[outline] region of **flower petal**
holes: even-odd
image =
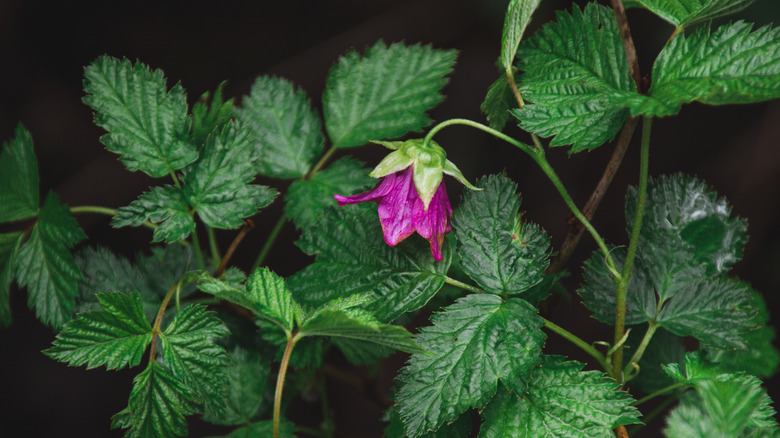
[[[396,176],[394,173],[386,177],[375,186],[374,189],[355,195],[346,197],[338,194],[334,194],[334,198],[337,200],[339,205],[341,206],[369,201],[374,201],[387,195],[393,188],[395,184]]]
[[[441,248],[443,244],[445,235],[451,230],[451,225],[450,221],[452,214],[452,210],[443,180],[437,188],[429,205],[426,211],[422,200],[418,200],[412,209],[412,220],[414,228],[420,235],[430,242],[431,249],[434,259],[438,260],[442,260]]]
[[[414,232],[414,227],[412,221],[412,207],[417,199],[419,202],[419,197],[413,183],[411,167],[403,171],[395,174],[394,186],[379,202],[378,214],[383,230],[384,239],[389,246],[394,246],[403,240]]]

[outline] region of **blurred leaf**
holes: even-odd
[[[0,223],[25,219],[37,216],[39,209],[39,179],[37,161],[34,153],[31,135],[23,126],[19,124],[11,141],[3,144],[0,154]]]
[[[269,437],[273,436],[273,420],[267,420],[250,424],[249,426],[242,427],[223,437],[224,438],[248,438]],[[296,438],[295,431],[295,426],[291,423],[282,419],[280,426],[280,438]],[[214,438],[218,437],[210,437]]]
[[[261,406],[270,372],[270,363],[262,359],[260,355],[255,352],[238,347],[230,352],[231,362],[225,369],[227,380],[225,387],[225,411],[220,415],[210,412],[205,413],[204,420],[217,424],[228,425],[242,425],[250,423]]]
[[[677,364],[683,364],[685,349],[682,338],[660,327],[653,336],[638,364],[640,372],[631,382],[631,386],[649,394],[670,385],[675,382],[664,370],[662,365]],[[633,327],[628,340],[628,344],[634,350],[640,343],[645,331],[645,327]]]
[[[643,6],[670,23],[677,27],[684,27],[689,26],[695,23],[709,20],[737,12],[752,4],[754,0],[631,0],[632,6]]]
[[[152,243],[161,241],[170,242],[185,239],[195,230],[196,225],[192,217],[189,213],[189,208],[185,199],[184,194],[180,188],[169,185],[152,188],[127,206],[119,208],[112,220],[111,225],[116,228],[128,226],[140,226],[147,221],[158,224],[158,226],[154,231]]]
[[[4,233],[0,234],[0,328],[10,325],[12,320],[9,299],[10,284],[13,278],[13,274],[16,256],[24,234],[18,231],[13,233]]]
[[[480,107],[482,113],[486,115],[490,127],[501,132],[510,117],[510,110],[517,107],[516,101],[506,77],[502,76],[491,85],[483,102]]]
[[[524,32],[531,18],[531,16],[538,6],[541,0],[510,0],[507,10],[502,35],[501,61],[505,70],[511,70],[513,65],[516,53]]]
[[[437,430],[422,435],[422,438],[469,438],[472,427],[471,420],[471,416],[468,412],[459,416],[457,420],[446,424]],[[389,423],[384,431],[386,438],[406,438],[407,436],[397,408],[394,406],[389,409]]]
[[[208,91],[203,94],[198,102],[193,105],[192,112],[192,137],[196,145],[200,148],[205,144],[208,136],[218,129],[220,129],[230,121],[233,114],[233,98],[223,102],[222,97],[222,90],[227,81],[224,81],[219,84],[209,102],[210,93]]]

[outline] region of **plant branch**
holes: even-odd
[[[672,404],[688,389],[686,388],[670,396],[662,402],[655,408],[649,413],[642,418],[643,424],[637,425],[633,427],[629,433],[629,435],[633,435],[643,427],[645,426],[654,418],[665,411]]]
[[[258,267],[263,264],[275,241],[282,229],[286,223],[287,217],[286,213],[283,212],[281,216],[280,216],[266,240],[261,250],[251,268],[250,272],[255,270]]]
[[[456,287],[472,292],[481,294],[486,292],[481,289],[463,282],[459,281],[448,276],[444,276],[444,282]]]
[[[231,244],[228,248],[221,260],[217,269],[214,275],[215,278],[219,278],[224,272],[233,254],[240,243],[249,231],[254,227],[254,223],[250,220],[246,220],[242,228],[236,236]]]
[[[204,261],[196,228],[191,232],[192,239],[192,243],[198,264],[199,268],[201,271],[205,270],[205,265]]]
[[[650,321],[646,332],[640,344],[626,365],[623,371],[624,378],[623,384],[637,375],[629,373],[635,364],[638,364],[655,332],[659,327],[659,325],[653,321]]]
[[[209,244],[211,255],[211,264],[217,264],[220,259],[222,258],[220,254],[218,246],[216,240],[215,232],[213,228],[207,225],[205,227]]]
[[[572,333],[548,320],[543,318],[545,327],[574,344],[597,360],[608,374],[611,374],[611,370],[610,365],[605,356],[595,348]]]
[[[182,282],[185,280],[183,275],[169,290],[166,294],[158,310],[152,330],[152,336],[149,359],[150,363],[155,360],[156,348],[157,340],[160,333],[161,333],[160,328],[163,316],[168,305],[174,293],[181,289]]]
[[[111,216],[115,216],[117,211],[116,209],[98,206],[76,206],[74,207],[70,207],[70,211],[72,214],[91,213],[101,214]],[[158,226],[158,225],[148,222],[143,222],[141,225],[154,231]]]
[[[621,38],[622,39],[627,59],[629,66],[629,70],[632,77],[640,92],[642,92],[641,87],[641,78],[636,50],[633,41],[630,28],[628,22],[624,8],[621,0],[610,0],[615,14],[618,25]]]
[[[637,406],[650,400],[656,397],[664,394],[675,389],[685,386],[685,383],[679,382],[670,385],[656,391],[636,401],[631,404],[633,406]]]
[[[299,339],[297,330],[289,336],[287,344],[284,351],[278,374],[274,399],[273,420],[273,438],[279,438],[280,436],[281,401],[284,383],[289,362],[291,354],[296,343]]]
[[[647,188],[650,137],[652,118],[644,117],[643,122],[640,155],[640,168],[639,183],[637,193],[636,208],[626,260],[621,275],[616,277],[616,310],[614,340],[616,345],[624,335],[626,306],[626,296],[630,280],[632,269],[636,254],[641,227]],[[623,368],[623,348],[621,345],[613,356],[613,369],[616,373]],[[615,377],[619,382],[623,381],[623,375]]]

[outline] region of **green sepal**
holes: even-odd
[[[468,181],[457,166],[449,160],[445,160],[444,164],[442,169],[443,173],[453,177],[462,184],[468,188],[472,190],[481,191],[485,189],[477,187]]]

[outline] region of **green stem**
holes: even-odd
[[[481,289],[463,282],[457,280],[447,276],[444,276],[444,282],[454,286],[471,292],[478,293],[482,294],[487,292]]]
[[[685,389],[674,394],[666,399],[662,402],[655,408],[649,413],[642,418],[644,424],[636,425],[629,431],[629,435],[633,435],[637,432],[643,427],[647,425],[654,418],[663,412],[683,394],[685,391]]]
[[[646,402],[656,397],[664,394],[675,389],[685,386],[686,383],[678,382],[673,384],[672,384],[656,391],[636,401],[631,404],[633,406],[637,406]]]
[[[331,415],[328,398],[326,381],[324,372],[320,371],[318,374],[318,382],[320,393],[321,406],[323,419],[322,422],[322,431],[320,436],[327,438],[332,438],[334,435],[334,424]]]
[[[638,364],[655,332],[659,327],[659,325],[653,321],[650,321],[646,332],[640,344],[626,365],[623,371],[624,378],[623,382],[625,383],[637,375],[632,373],[632,369],[634,369],[633,364]]]
[[[609,363],[604,355],[592,346],[575,335],[561,327],[546,319],[544,319],[544,323],[545,327],[569,341],[583,350],[594,358],[600,363],[604,370],[610,373],[611,371]]]
[[[296,329],[296,332],[289,336],[287,344],[283,354],[282,360],[278,374],[275,393],[273,415],[273,438],[280,438],[281,401],[284,383],[289,362],[291,354],[295,345],[299,338]]]
[[[177,188],[181,188],[182,187],[178,178],[173,170],[172,169],[169,173],[172,178],[174,184]]]
[[[69,207],[72,214],[89,213],[93,213],[107,215],[112,217],[116,215],[117,210],[110,208],[98,206],[77,206],[73,207]],[[149,222],[144,222],[140,225],[153,230],[157,228],[158,226]]]
[[[157,338],[161,332],[160,328],[163,316],[168,305],[174,293],[180,289],[186,275],[180,278],[169,290],[166,294],[158,310],[152,330],[153,336],[151,342],[149,359],[150,363],[156,359],[155,355],[156,351]]]
[[[211,265],[218,265],[222,257],[221,256],[216,240],[215,232],[213,228],[207,225],[205,227],[210,248],[211,256]]]
[[[303,179],[309,179],[321,169],[337,150],[336,148],[331,148],[326,151],[318,161],[307,174]]]
[[[640,171],[635,214],[625,263],[621,275],[615,277],[616,286],[616,304],[614,342],[617,343],[623,337],[625,328],[626,297],[633,265],[638,247],[639,236],[641,229],[647,186],[649,159],[649,149],[652,118],[646,117],[643,122],[640,156]],[[614,371],[623,370],[623,348],[621,345],[612,357],[613,362],[612,366]],[[624,376],[614,376],[620,383]]]
[[[192,245],[194,249],[199,268],[201,271],[205,270],[205,265],[200,245],[199,238],[197,232],[197,228],[191,232],[192,240]]]
[[[250,272],[254,271],[258,267],[264,262],[278,235],[286,223],[287,217],[286,213],[283,212],[265,242],[261,250],[251,268]]]

